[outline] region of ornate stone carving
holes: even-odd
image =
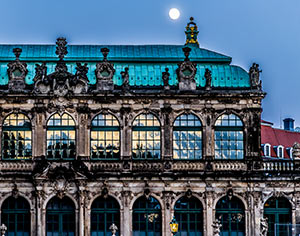
[[[125,67],[124,71],[121,72],[122,80],[123,78],[122,89],[126,92],[128,92],[130,90],[129,79],[129,72],[128,74],[129,68],[127,67]]]
[[[25,79],[26,75],[28,74],[27,65],[25,62],[21,62],[19,58],[21,54],[22,50],[23,49],[18,48],[14,48],[13,51],[16,57],[15,61],[9,62],[7,71],[9,79],[8,86],[8,90],[13,93],[15,92],[19,93],[20,92],[24,92],[25,88],[26,88]]]
[[[296,160],[300,160],[300,143],[295,142],[293,146],[293,150],[292,154],[294,159]]]
[[[177,76],[179,83],[179,89],[182,90],[196,90],[196,86],[195,75],[197,71],[196,64],[190,61],[189,57],[190,51],[191,53],[191,48],[187,47],[185,47],[181,50],[183,50],[185,56],[185,60],[182,62],[178,64],[178,67],[176,71],[177,72]]]
[[[221,229],[222,225],[220,221],[221,220],[216,219],[213,223],[212,225],[213,231],[213,236],[220,236]]]
[[[268,234],[268,218],[263,218],[265,217],[261,218],[261,222],[260,225],[261,229],[260,236],[267,236]]]
[[[61,199],[65,196],[68,191],[69,185],[70,185],[67,181],[66,179],[62,178],[58,179],[53,183],[53,190],[56,194],[57,197]]]
[[[14,184],[14,186],[12,190],[12,197],[16,198],[14,199],[18,198],[19,194],[19,190],[18,189],[17,184]]]
[[[87,64],[81,65],[81,63],[76,63],[76,74],[74,75],[68,72],[68,70],[64,57],[68,53],[66,45],[68,44],[65,38],[58,38],[56,44],[57,44],[56,53],[58,55],[59,59],[55,68],[55,72],[47,75],[47,68],[45,62],[41,65],[36,64],[36,74],[34,80],[34,92],[38,94],[52,94],[61,97],[68,95],[75,94],[86,93],[88,89],[88,80],[87,75],[88,69]]]
[[[259,64],[253,63],[254,64],[250,67],[249,72],[249,76],[250,80],[251,88],[256,89],[261,89],[260,73],[263,71],[259,69]]]
[[[101,51],[104,57],[102,62],[97,63],[95,73],[97,81],[96,84],[96,91],[109,91],[114,89],[113,78],[113,76],[115,72],[114,66],[112,63],[108,62],[107,58],[109,51],[109,49],[107,48],[102,48]]]
[[[211,72],[210,70],[206,68],[205,71],[205,72],[204,76],[206,80],[205,86],[205,90],[211,90],[211,83],[212,79]]]
[[[199,32],[196,24],[193,17],[190,17],[190,22],[187,24],[185,33],[186,35],[186,41],[185,45],[192,44],[190,45],[195,45],[199,47],[199,43],[197,39],[198,34]]]

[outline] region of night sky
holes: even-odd
[[[54,44],[57,36],[65,36],[70,44],[184,44],[185,40],[184,30],[190,16],[194,17],[200,32],[198,38],[201,47],[222,53],[233,58],[233,63],[242,67],[248,71],[253,62],[259,63],[262,71],[263,88],[267,95],[263,103],[263,119],[273,122],[279,128],[282,118],[291,117],[295,119],[296,126],[300,126],[300,0],[294,0],[172,0],[84,0],[1,0],[0,25],[0,43],[10,44],[23,43]],[[169,19],[168,12],[171,7],[177,7],[181,13],[180,18],[176,21]]]

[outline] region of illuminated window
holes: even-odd
[[[233,114],[228,115],[224,114],[217,119],[215,126],[215,159],[244,159],[243,128],[243,124],[241,120],[237,116]]]
[[[91,159],[119,159],[120,155],[120,130],[119,123],[115,117],[109,114],[99,114],[94,118],[92,122],[91,133]]]
[[[32,152],[32,138],[31,123],[29,119],[23,114],[19,113],[20,114],[11,114],[4,120],[2,130],[2,158],[11,160],[16,159],[26,159],[31,158]]]
[[[47,126],[47,158],[51,160],[57,160],[61,159],[66,160],[75,158],[76,151],[76,147],[75,142],[76,144],[75,134],[76,130],[75,123],[71,116],[65,113],[62,116],[56,113],[49,119]]]
[[[150,114],[141,114],[135,119],[133,123],[132,142],[132,152],[133,158],[140,159],[159,159],[161,151],[160,141],[161,137],[160,124],[158,120],[154,115]]]
[[[202,159],[202,126],[200,121],[195,115],[189,114],[184,114],[176,118],[174,123],[173,134],[173,159]]]

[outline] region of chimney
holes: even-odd
[[[290,118],[287,118],[283,120],[284,126],[284,130],[293,131],[294,131],[294,119]]]

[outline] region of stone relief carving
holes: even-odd
[[[249,70],[249,74],[250,80],[251,88],[256,89],[261,89],[262,85],[261,86],[260,73],[263,71],[259,69],[259,64],[253,63]]]
[[[65,38],[58,38],[56,43],[57,45],[56,49],[56,53],[59,58],[55,68],[55,72],[47,75],[47,67],[45,63],[40,65],[36,63],[36,74],[34,78],[34,92],[37,94],[45,94],[58,96],[63,97],[67,95],[85,93],[88,91],[88,80],[87,76],[88,70],[87,64],[81,65],[81,63],[76,63],[76,74],[74,75],[69,72],[65,61],[64,60],[64,56],[68,54],[67,46],[67,42]]]
[[[265,217],[261,218],[261,223],[260,225],[261,229],[260,236],[267,236],[268,234],[268,218],[263,218]]]
[[[221,220],[216,219],[213,223],[212,225],[213,229],[213,236],[220,236],[221,229],[222,225],[220,221]]]
[[[15,92],[19,93],[20,92],[24,92],[25,88],[26,88],[25,79],[26,75],[28,74],[27,65],[25,62],[21,62],[19,58],[22,52],[22,48],[15,48],[14,47],[13,52],[14,53],[16,58],[15,61],[12,61],[8,63],[7,67],[8,67],[7,71],[9,79],[8,86],[8,91],[13,93]]]
[[[114,89],[113,76],[115,72],[114,65],[107,60],[108,52],[109,54],[109,49],[107,48],[102,48],[101,51],[103,55],[103,61],[98,63],[97,62],[95,73],[97,82],[96,83],[96,92],[103,91],[110,91]]]
[[[197,64],[190,61],[189,57],[191,50],[191,48],[187,47],[185,47],[181,50],[183,50],[185,57],[184,61],[178,64],[178,67],[176,71],[178,80],[179,82],[179,89],[182,90],[196,90],[196,84],[195,77],[197,70],[196,65]]]

